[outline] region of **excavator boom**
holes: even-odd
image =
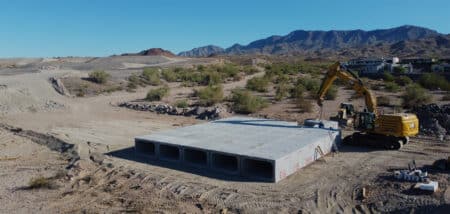
[[[318,99],[317,101],[319,106],[321,106],[325,95],[335,80],[338,78],[344,81],[348,84],[360,95],[364,96],[366,105],[368,111],[372,113],[377,114],[377,110],[376,108],[377,104],[375,98],[371,92],[356,75],[344,67],[338,62],[337,62],[330,66],[322,83],[319,89],[318,94]]]
[[[361,112],[357,112],[355,115],[358,125],[354,127],[361,132],[355,132],[352,136],[347,136],[344,142],[347,142],[360,145],[369,145],[382,146],[391,149],[398,149],[402,147],[402,145],[407,143],[410,136],[415,136],[418,132],[419,122],[416,115],[403,113],[399,114],[388,114],[378,115],[376,99],[371,92],[356,75],[343,66],[338,62],[337,62],[330,66],[323,80],[318,92],[318,105],[321,106],[325,95],[335,80],[338,78],[351,86],[356,92],[364,97],[367,111]]]

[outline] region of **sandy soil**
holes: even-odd
[[[150,212],[189,213],[216,212],[247,213],[263,212],[284,213],[302,212],[311,213],[345,213],[406,212],[413,210],[420,212],[442,211],[444,204],[450,203],[447,188],[450,173],[429,168],[431,178],[439,181],[440,190],[433,194],[418,193],[410,190],[413,183],[393,181],[391,175],[394,169],[404,169],[411,160],[416,160],[419,167],[427,167],[440,158],[447,158],[450,154],[449,144],[426,138],[415,138],[400,151],[381,151],[364,148],[341,147],[340,151],[310,165],[276,184],[256,182],[203,172],[195,169],[182,169],[175,165],[151,162],[134,157],[133,148],[133,136],[153,133],[162,130],[203,122],[189,117],[161,115],[116,107],[115,103],[143,98],[149,88],[140,88],[134,93],[122,91],[92,97],[80,98],[63,96],[55,92],[48,81],[48,77],[77,76],[87,75],[83,70],[56,69],[23,74],[0,76],[0,89],[0,119],[2,123],[56,137],[73,145],[82,158],[66,170],[69,163],[59,153],[37,144],[31,139],[0,127],[0,213],[27,213],[106,212],[110,213],[129,212],[146,213]],[[295,120],[317,117],[317,112],[309,114],[299,114],[291,103],[280,103],[269,107],[258,113],[269,117]],[[27,189],[28,181],[37,176],[52,177],[62,171],[64,175],[52,180],[57,187],[49,189]],[[334,114],[337,104],[351,97],[352,91],[340,90],[338,100],[326,102],[323,119]],[[193,89],[174,85],[168,102],[188,95]],[[248,78],[223,85],[226,91],[245,85]],[[366,199],[361,198],[362,187],[369,191]],[[98,154],[104,160],[98,161],[94,154]],[[356,104],[362,106],[362,101]]]

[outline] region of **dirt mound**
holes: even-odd
[[[442,135],[450,135],[450,104],[439,106],[436,104],[431,104],[427,105],[423,105],[415,108],[411,111],[418,116],[419,121],[420,125],[420,134],[433,135],[439,136]]]
[[[161,48],[149,48],[151,49],[144,50],[138,53],[128,54],[130,53],[124,54],[121,55],[123,56],[162,56],[171,57],[175,57],[176,55],[171,52],[167,50],[165,50]]]

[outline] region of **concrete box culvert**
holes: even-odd
[[[136,154],[143,154],[161,161],[175,161],[188,165],[227,174],[239,175],[257,180],[277,182],[292,174],[321,157],[317,152],[319,148],[325,154],[331,152],[333,148],[337,148],[341,140],[340,130],[333,129],[334,125],[332,121],[325,121],[324,125],[330,123],[331,128],[311,127],[301,127],[295,122],[291,122],[245,117],[233,117],[224,119],[160,132],[149,135],[135,137]],[[149,143],[153,145],[143,145]]]
[[[239,158],[236,156],[228,154],[220,153],[213,152],[211,156],[212,162],[211,167],[215,170],[224,172],[229,173],[238,174],[239,172]]]
[[[181,156],[180,152],[180,148],[177,146],[170,145],[164,144],[159,144],[159,158],[162,159],[172,161],[179,161]]]
[[[148,156],[152,157],[156,157],[156,148],[155,143],[148,141],[136,140],[135,143],[135,150],[138,155]]]
[[[188,164],[193,165],[205,167],[209,166],[208,165],[208,153],[205,151],[192,148],[184,148],[184,162]]]
[[[271,161],[255,159],[247,158],[243,158],[243,165],[242,169],[244,176],[267,181],[273,181],[275,176],[273,175],[275,174],[274,165]]]

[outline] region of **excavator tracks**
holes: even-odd
[[[392,136],[387,136],[378,134],[358,132],[353,133],[355,134],[345,137],[343,141],[345,144],[359,146],[367,146],[386,149],[393,150],[399,150],[404,144],[408,143],[408,138],[404,138]]]

